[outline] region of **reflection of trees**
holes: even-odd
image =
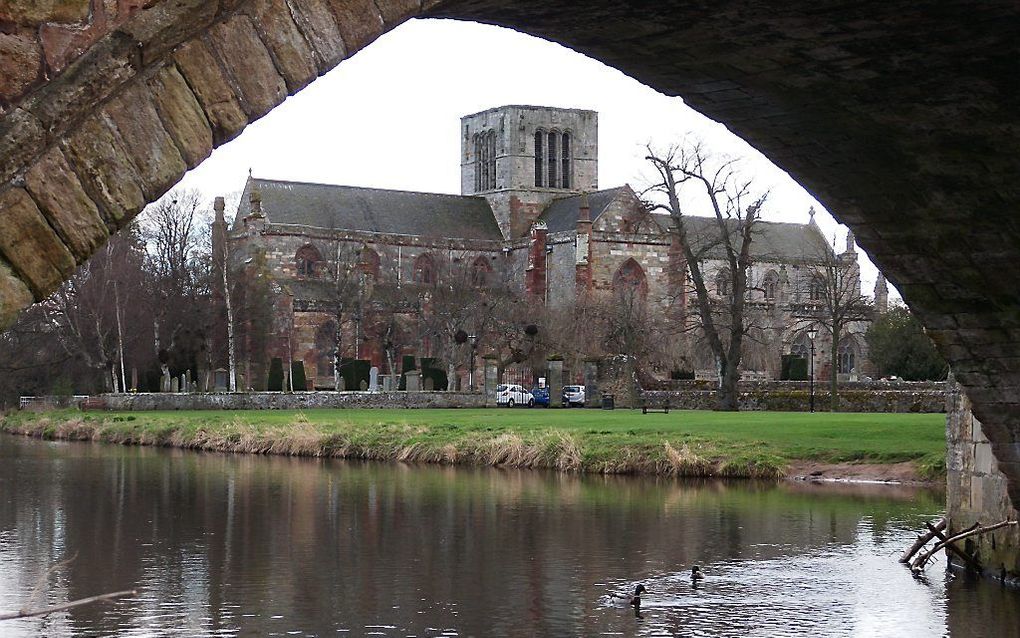
[[[337,628],[379,623],[409,628],[457,626],[465,635],[591,635],[597,628],[590,612],[604,589],[593,584],[674,571],[696,562],[709,564],[742,556],[754,544],[756,558],[767,559],[854,541],[863,515],[877,509],[900,515],[927,514],[942,507],[938,499],[904,488],[902,503],[865,491],[817,491],[803,485],[571,476],[527,471],[348,463],[320,460],[209,455],[138,448],[62,446],[56,472],[15,473],[14,464],[0,465],[0,479],[15,488],[0,506],[0,530],[17,529],[24,548],[42,548],[37,560],[45,566],[76,552],[79,558],[64,570],[69,598],[143,584],[143,597],[120,606],[75,609],[68,621],[81,633],[99,628],[141,626],[143,611],[179,626],[260,635],[299,628],[307,633],[333,634]],[[37,453],[36,443],[17,446],[23,455]]]

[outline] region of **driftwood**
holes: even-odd
[[[926,523],[930,531],[923,534],[919,534],[917,539],[914,544],[903,553],[899,559],[899,563],[908,563],[912,557],[928,543],[935,536],[945,529],[947,522],[944,518],[937,520],[934,526],[930,523]]]
[[[20,610],[16,612],[4,613],[0,614],[0,621],[31,617],[44,616],[53,613],[89,604],[122,597],[133,596],[137,594],[137,590],[126,590],[124,591],[116,592],[89,597],[57,605],[45,607],[33,610]]]
[[[947,543],[945,546],[948,552],[952,552],[963,560],[968,566],[972,570],[980,574],[983,570],[979,562],[970,554],[961,549],[954,543]],[[935,537],[944,542],[948,541],[947,537],[943,534],[941,530],[937,530],[928,523],[928,528],[935,533]]]
[[[965,538],[990,532],[1003,527],[1017,525],[1017,521],[1010,521],[1006,520],[992,525],[982,526],[976,523],[966,530],[944,540],[937,544],[932,549],[918,555],[916,559],[912,562],[911,568],[916,571],[923,570],[925,563],[935,554],[940,550],[952,545],[954,543]]]

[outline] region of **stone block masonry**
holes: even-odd
[[[975,523],[986,525],[1008,520],[1018,520],[1019,513],[1009,500],[1008,481],[993,454],[991,443],[985,434],[981,422],[972,414],[970,402],[955,383],[947,395],[947,474],[948,482],[947,497],[948,535],[959,533]],[[1014,525],[966,540],[966,549],[976,556],[983,567],[985,576],[1002,579],[1020,587],[1020,530]]]

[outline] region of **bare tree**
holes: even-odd
[[[212,310],[207,301],[212,292],[214,267],[212,263],[207,218],[208,214],[201,193],[193,190],[173,190],[147,208],[140,217],[141,231],[147,250],[146,270],[150,279],[148,294],[152,311],[153,345],[164,377],[188,370],[195,370],[199,364],[208,365],[208,336],[211,332]]]
[[[335,232],[330,232],[331,239],[322,243],[323,249],[322,274],[327,282],[329,302],[333,316],[334,329],[332,346],[334,386],[335,391],[340,390],[342,376],[341,371],[341,363],[344,353],[344,332],[346,324],[351,324],[354,331],[354,342],[357,343],[361,326],[361,315],[365,305],[366,277],[362,262],[362,248],[360,244],[343,239]],[[317,264],[305,262],[303,275],[311,277],[319,277]]]
[[[737,385],[739,381],[743,342],[746,330],[745,305],[749,285],[748,276],[752,262],[751,244],[755,229],[768,194],[754,192],[751,181],[740,179],[733,160],[715,161],[698,142],[671,147],[661,154],[649,147],[647,159],[657,172],[657,180],[646,192],[665,200],[649,202],[650,208],[666,210],[672,218],[695,292],[700,328],[715,358],[719,377],[718,408],[722,410],[738,410]],[[710,255],[723,261],[725,267],[716,273],[716,295],[710,294],[704,264]],[[690,222],[690,212],[700,207],[708,209],[712,221],[703,230]],[[693,194],[690,205],[680,197],[688,192]]]
[[[814,256],[813,260],[818,264],[810,278],[806,282],[809,288],[808,297],[814,304],[811,316],[803,320],[820,325],[831,339],[830,366],[830,411],[837,411],[839,406],[838,389],[839,347],[850,326],[856,322],[869,320],[872,316],[873,306],[870,299],[861,294],[859,267],[852,249],[853,235],[849,234],[846,253],[838,255],[826,246],[822,254]]]

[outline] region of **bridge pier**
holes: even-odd
[[[1018,511],[1010,502],[1007,478],[1000,470],[992,451],[992,445],[984,434],[980,421],[972,414],[970,402],[957,383],[952,383],[947,395],[947,510],[948,528],[945,535],[950,536],[964,530],[976,522],[987,525],[1006,520],[1018,520]],[[1020,586],[1020,527],[1011,526],[965,540],[966,550],[976,556],[983,567],[985,576],[1002,579],[1011,584]],[[959,558],[950,561],[958,565]]]

